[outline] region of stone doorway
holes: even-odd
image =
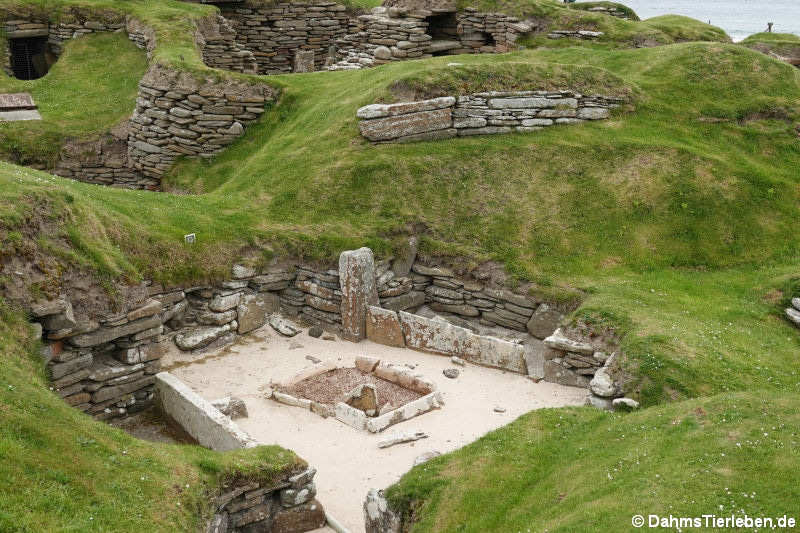
[[[14,77],[23,80],[31,80],[40,78],[46,75],[52,63],[48,47],[48,38],[44,36],[33,37],[13,38],[9,40],[10,67]]]
[[[446,12],[444,13],[438,13],[425,19],[428,24],[427,32],[432,38],[429,44],[429,51],[433,56],[448,55],[454,50],[460,49],[462,46],[459,39],[458,30],[458,23],[455,12]]]

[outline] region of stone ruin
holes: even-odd
[[[374,143],[398,143],[427,140],[437,140],[465,136],[537,131],[555,125],[578,124],[587,121],[608,119],[612,110],[623,104],[625,99],[598,95],[587,96],[570,91],[493,91],[460,96],[450,96],[420,101],[391,104],[373,104],[358,109],[357,114],[361,135]]]
[[[138,412],[152,404],[154,379],[170,344],[184,351],[212,350],[267,324],[278,313],[314,324],[354,342],[367,338],[381,344],[460,358],[466,361],[564,385],[591,388],[596,395],[610,400],[622,394],[618,385],[599,383],[596,389],[590,384],[603,367],[613,374],[611,354],[617,349],[602,340],[587,338],[580,332],[558,328],[570,308],[476,280],[462,280],[444,266],[428,266],[415,259],[415,248],[409,257],[376,263],[368,248],[342,253],[338,270],[306,265],[277,265],[260,270],[236,264],[231,278],[214,285],[190,287],[170,287],[148,282],[126,289],[123,307],[103,315],[88,316],[85,310],[76,313],[68,296],[32,304],[28,310],[42,329],[43,353],[54,391],[68,403],[101,421]]]

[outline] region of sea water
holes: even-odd
[[[679,14],[708,22],[725,30],[734,41],[739,41],[754,33],[766,31],[768,22],[774,22],[773,32],[800,34],[800,0],[616,0],[631,8],[643,19],[666,14]]]

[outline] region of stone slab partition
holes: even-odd
[[[587,96],[570,91],[508,91],[504,92],[483,92],[458,97],[450,96],[420,101],[390,104],[373,104],[358,109],[359,127],[362,136],[375,143],[435,140],[464,136],[536,131],[553,125],[572,124],[609,118],[611,110],[623,104],[623,99],[599,95]]]
[[[176,377],[167,372],[161,372],[155,376],[155,388],[156,400],[160,410],[185,431],[201,445],[207,448],[217,451],[228,451],[243,448],[248,448],[256,446],[255,441],[235,424],[230,418],[222,414],[218,409],[198,395]]]
[[[342,294],[341,312],[342,316],[342,336],[347,340],[358,342],[366,337],[366,326],[367,306],[378,304],[378,295],[375,283],[375,270],[373,252],[368,248],[362,248],[358,250],[342,252],[339,259],[339,271]]]

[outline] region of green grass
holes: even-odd
[[[698,517],[703,515],[767,517],[796,516],[800,477],[799,396],[765,393],[739,393],[682,402],[630,414],[611,414],[591,408],[537,410],[461,449],[417,466],[386,493],[393,507],[415,518],[414,533],[538,531],[561,532],[630,531],[633,515],[685,516]]]
[[[152,279],[188,283],[224,275],[246,248],[268,250],[261,259],[276,255],[333,260],[342,249],[369,244],[379,256],[389,255],[409,226],[424,227],[424,252],[503,262],[512,275],[536,282],[540,290],[556,292],[562,287],[580,287],[590,293],[586,305],[630,318],[626,348],[639,379],[630,387],[646,404],[746,388],[752,380],[767,388],[787,388],[797,346],[786,323],[769,315],[778,308],[760,299],[784,276],[791,274],[800,252],[796,229],[799,151],[793,128],[798,116],[798,74],[794,68],[737,45],[684,44],[651,49],[606,52],[581,48],[459,58],[463,66],[447,70],[448,57],[360,71],[276,77],[284,87],[283,99],[242,139],[213,161],[182,161],[165,182],[168,189],[194,191],[196,195],[122,191],[68,181],[9,166],[0,166],[0,216],[9,231],[27,235],[28,240],[8,240],[7,254],[30,254],[31,242],[42,242],[46,253],[99,270],[104,278]],[[398,81],[427,94],[438,87],[458,91],[521,79],[535,89],[540,78],[591,81],[603,89],[635,92],[634,107],[619,111],[610,121],[526,134],[375,147],[359,139],[354,110],[388,95]],[[773,365],[759,370],[755,323],[770,335]],[[719,347],[699,332],[701,315],[711,332],[736,325]],[[679,299],[662,302],[648,295],[663,286]],[[184,245],[183,234],[196,232],[198,244]],[[732,321],[727,309],[752,309]],[[42,210],[53,220],[41,220]]]
[[[29,340],[31,333],[23,315],[0,301],[0,466],[0,478],[4,486],[0,500],[0,530],[5,532],[80,531],[140,532],[145,531],[200,531],[214,511],[211,500],[222,482],[244,478],[268,482],[303,464],[293,453],[275,446],[266,446],[224,454],[213,452],[200,447],[156,444],[141,441],[104,423],[96,422],[66,404],[48,389],[43,366],[35,354],[36,346]]]
[[[409,98],[409,90],[418,99],[450,95],[464,95],[478,92],[491,91],[528,90],[531,86],[541,90],[558,90],[568,87],[583,94],[600,94],[633,99],[633,90],[622,79],[603,69],[584,65],[567,65],[555,63],[502,62],[504,63],[438,67],[416,72],[409,76],[398,79],[390,88],[396,101]]]
[[[41,165],[51,169],[57,160],[61,148],[67,139],[87,139],[108,131],[114,126],[130,117],[135,105],[137,86],[147,67],[145,53],[137,48],[122,34],[95,34],[70,41],[61,57],[45,76],[36,80],[21,81],[0,72],[0,92],[28,92],[32,94],[42,116],[42,121],[0,122],[0,159],[26,165]],[[112,71],[107,68],[110,62],[116,66]]]

